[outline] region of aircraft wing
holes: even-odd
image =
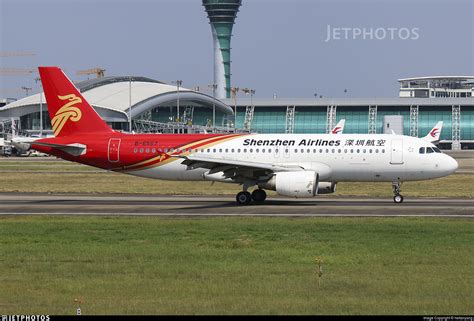
[[[218,158],[188,155],[190,156],[180,156],[184,159],[182,164],[187,165],[188,169],[190,170],[198,168],[206,168],[210,170],[208,174],[213,174],[221,172],[223,173],[225,178],[229,178],[233,179],[239,176],[255,179],[260,177],[271,176],[274,172],[291,171],[304,171],[304,168],[296,165],[281,165],[266,163],[247,161],[241,161]]]

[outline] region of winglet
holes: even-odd
[[[439,121],[430,131],[424,138],[423,136],[423,140],[430,142],[435,142],[439,141],[443,125],[443,121]]]

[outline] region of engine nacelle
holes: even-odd
[[[299,171],[295,172],[278,172],[268,181],[260,186],[267,189],[275,190],[280,195],[299,198],[307,198],[314,197],[318,192],[318,174],[314,171]]]
[[[319,182],[318,186],[318,190],[317,194],[328,194],[333,193],[336,191],[336,187],[337,183],[335,182]]]

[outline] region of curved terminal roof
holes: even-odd
[[[414,77],[408,78],[398,79],[398,82],[407,81],[429,80],[459,80],[461,81],[474,80],[474,76],[426,76],[424,77]]]
[[[219,100],[207,95],[181,87],[178,94],[176,86],[166,84],[162,82],[143,77],[106,77],[83,81],[76,84],[84,97],[106,121],[127,121],[129,112],[130,90],[130,78],[131,80],[131,102],[132,106],[131,113],[133,118],[148,110],[164,104],[168,105],[176,105],[178,96],[184,107],[187,102],[191,102],[195,106],[206,108],[211,108],[215,105],[216,109],[227,114],[233,114],[232,108],[228,106]],[[0,109],[0,118],[18,117],[31,113],[39,111],[40,99],[45,105],[45,98],[43,93],[38,93],[13,102]]]

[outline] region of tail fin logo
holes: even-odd
[[[73,105],[80,103],[82,103],[82,99],[78,97],[74,94],[71,94],[63,96],[58,95],[58,99],[65,101],[69,101],[59,109],[56,113],[52,120],[52,128],[55,136],[58,136],[66,123],[70,120],[76,122],[80,120],[82,116],[82,111],[77,107]]]
[[[430,133],[430,134],[434,139],[438,134],[439,130],[438,128],[434,128]]]
[[[340,132],[341,132],[342,128],[340,127],[336,127],[332,130],[332,134],[336,134]]]

